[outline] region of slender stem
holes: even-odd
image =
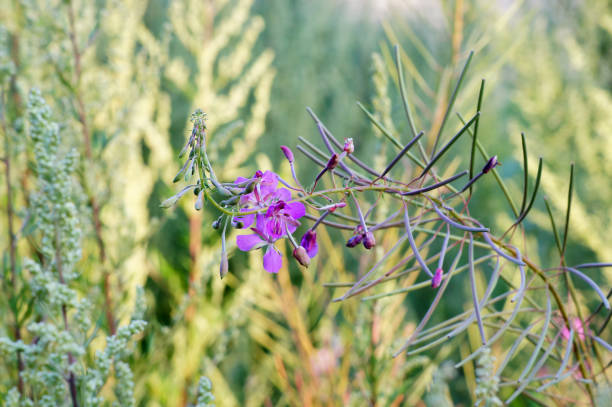
[[[73,0],[68,2],[69,37],[72,48],[74,69],[75,84],[73,90],[77,106],[78,119],[81,124],[86,160],[91,163],[93,159],[90,131],[87,121],[87,116],[84,103],[80,89],[80,84],[82,71],[81,60],[81,52],[79,49],[76,38],[75,17],[73,6]],[[87,180],[82,171],[83,185],[88,196],[88,199],[92,209],[92,217],[96,242],[97,243],[100,261],[103,267],[103,286],[106,318],[110,334],[113,335],[116,333],[116,326],[112,308],[110,280],[110,274],[105,266],[106,260],[106,253],[105,244],[102,234],[102,223],[100,217],[100,207],[95,196],[87,186]]]
[[[475,153],[477,138],[479,123],[479,116],[474,125],[474,129],[471,146],[470,159],[469,178],[472,179],[474,175]],[[477,111],[480,112],[481,108],[484,90],[485,82],[484,77],[481,81],[481,83],[477,105]],[[470,184],[470,197],[472,193],[472,189]]]
[[[431,154],[432,160],[436,152],[436,148],[444,128],[453,106],[460,87],[469,66],[474,53],[474,51],[470,51],[466,62],[461,72],[448,104],[443,118],[439,128],[438,133],[435,139],[432,150]]]
[[[55,230],[55,263],[60,284],[66,285],[63,275],[63,267],[61,255],[61,240],[59,227],[56,221]],[[67,379],[73,407],[78,407],[79,405],[77,395],[75,372],[70,371]],[[64,330],[69,334],[69,327],[67,315],[66,305],[64,302],[61,306],[62,316],[64,324]],[[74,357],[71,352],[68,352],[68,364],[70,370],[75,361]]]
[[[0,117],[2,129],[4,136],[5,152],[6,156],[4,157],[7,199],[7,230],[9,241],[9,258],[11,294],[12,299],[15,299],[17,290],[17,264],[16,260],[17,254],[17,241],[13,225],[14,213],[12,193],[11,164],[11,151],[8,133],[4,115],[4,89],[0,96]],[[22,356],[22,352],[18,349],[17,354],[17,387],[21,396],[24,392],[24,384],[21,375],[25,368]],[[19,342],[21,339],[21,329],[17,310],[13,309],[14,323],[14,331],[15,341]]]
[[[500,176],[496,168],[494,168],[491,170],[496,180],[506,199],[510,205],[515,217],[519,217],[519,212],[516,206],[508,189],[503,180]],[[476,140],[476,145],[482,156],[485,160],[489,160],[490,156],[482,145],[480,140]],[[459,113],[456,113],[458,117],[463,124],[467,123]],[[467,131],[470,136],[474,137],[473,133],[468,129]]]

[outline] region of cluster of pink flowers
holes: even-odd
[[[273,244],[278,240],[288,236],[293,243],[292,235],[301,223],[297,220],[305,216],[305,206],[300,202],[291,202],[291,192],[286,188],[278,186],[278,175],[271,171],[256,171],[253,177],[249,179],[241,177],[236,178],[235,185],[243,185],[244,193],[240,198],[241,211],[245,212],[259,209],[263,211],[256,214],[247,214],[234,220],[240,222],[251,230],[251,234],[237,236],[236,241],[238,248],[243,251],[249,251],[257,249],[265,249],[263,260],[264,270],[276,274],[282,266],[282,255]],[[307,266],[310,259],[317,254],[316,232],[308,230],[303,237],[300,246],[295,245],[294,256],[302,265]]]

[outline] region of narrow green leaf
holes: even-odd
[[[470,51],[469,55],[465,64],[461,72],[448,104],[445,114],[443,118],[437,135],[434,143],[431,155],[432,157],[435,155],[437,146],[446,122],[450,113],[452,109],[457,95],[460,87],[468,68],[474,53],[473,51]]]
[[[475,122],[471,148],[470,159],[469,175],[469,179],[472,179],[474,175],[474,168],[475,152],[477,139],[479,120],[479,116]],[[482,79],[479,94],[477,105],[477,112],[481,112],[482,101],[485,83],[485,79]],[[472,188],[470,185],[470,196],[472,193]]]

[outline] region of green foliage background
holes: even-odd
[[[138,287],[142,285],[148,308],[143,318],[149,323],[130,357],[135,383],[134,404],[145,406],[187,405],[195,402],[200,376],[209,376],[218,406],[305,405],[413,405],[474,404],[475,373],[473,364],[454,372],[443,363],[469,353],[478,340],[471,334],[458,348],[447,344],[427,357],[390,359],[388,350],[410,332],[429,304],[424,293],[359,304],[356,300],[330,305],[335,290],[322,283],[354,280],[368,265],[366,258],[342,250],[345,237],[334,231],[321,233],[322,256],[306,271],[291,263],[275,276],[262,271],[258,254],[239,253],[230,238],[230,275],[219,280],[220,238],[210,226],[215,219],[213,210],[194,211],[191,199],[167,212],[158,203],[175,192],[171,181],[179,167],[176,157],[185,140],[189,113],[199,107],[209,114],[210,154],[218,176],[227,181],[260,169],[273,169],[288,179],[289,171],[278,145],[296,146],[299,136],[322,145],[305,107],[309,105],[338,138],[353,137],[358,157],[380,169],[393,153],[354,102],[361,101],[404,141],[408,135],[392,59],[392,46],[398,42],[414,102],[417,128],[434,135],[468,51],[476,53],[454,108],[468,119],[473,113],[481,78],[487,79],[479,133],[489,152],[498,155],[516,202],[522,194],[520,131],[527,133],[533,169],[539,154],[544,157],[543,185],[559,223],[565,211],[569,162],[576,162],[577,178],[568,259],[612,260],[608,229],[612,226],[611,198],[612,110],[612,8],[609,1],[563,2],[555,6],[542,2],[442,1],[380,4],[374,1],[280,0],[72,1],[2,0],[0,10],[2,63],[15,69],[5,82],[5,112],[12,144],[2,154],[14,156],[11,196],[18,211],[15,225],[26,219],[32,180],[31,149],[26,140],[23,119],[26,95],[31,87],[39,87],[60,123],[64,143],[80,150],[79,180],[82,190],[81,214],[85,238],[78,282],[83,296],[91,293],[100,331],[111,335],[113,323],[128,323]],[[502,232],[513,222],[513,214],[491,178],[476,187],[472,210]],[[543,202],[538,200],[527,225],[529,255],[552,267],[558,261]],[[14,363],[0,363],[0,397],[5,397],[15,378]],[[444,164],[451,169],[469,161],[468,142],[457,145],[455,159]],[[11,337],[8,294],[0,303],[3,320],[0,336]],[[21,257],[33,257],[37,250],[25,229],[18,246]],[[300,156],[297,171],[306,180],[318,171]],[[382,237],[379,250],[392,246],[398,236],[391,232]],[[453,114],[446,126],[449,135],[462,125]],[[7,206],[6,179],[1,178],[0,206]],[[441,309],[449,314],[463,303],[450,299]],[[80,50],[80,73],[76,67],[71,32]],[[1,232],[0,243],[6,260],[10,240]],[[386,291],[412,283],[398,279],[385,287]],[[113,401],[112,378],[101,393]],[[91,354],[106,343],[102,337],[91,343]],[[100,228],[96,226],[93,201],[99,206]],[[71,29],[67,8],[75,11],[75,27]],[[600,277],[603,287],[611,286],[611,274]],[[580,299],[589,306],[596,302],[585,296]],[[99,240],[104,242],[106,255],[100,253]]]

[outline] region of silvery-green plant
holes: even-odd
[[[431,305],[405,342],[392,352],[394,357],[404,354],[409,357],[435,348],[475,327],[478,339],[472,349],[455,367],[480,360],[480,372],[493,370],[493,358],[485,356],[495,344],[512,344],[489,382],[480,379],[477,397],[489,404],[508,403],[520,396],[533,398],[564,397],[542,391],[572,376],[576,391],[581,387],[594,403],[594,385],[602,377],[606,358],[612,348],[601,336],[608,320],[595,330],[591,326],[598,312],[610,306],[607,296],[588,274],[589,269],[609,267],[609,263],[585,263],[571,267],[562,260],[559,267],[545,268],[538,265],[519,248],[515,232],[522,227],[538,195],[543,162],[540,158],[534,184],[530,189],[527,144],[523,136],[524,166],[524,190],[520,206],[515,205],[497,171],[498,156],[487,154],[478,133],[485,80],[481,84],[471,119],[457,122],[454,135],[448,137],[444,129],[450,127],[454,101],[473,56],[471,51],[459,76],[437,132],[425,146],[422,142],[424,131],[417,131],[405,82],[400,49],[395,47],[395,64],[399,92],[408,124],[408,141],[403,141],[364,106],[360,105],[367,117],[398,151],[382,168],[374,168],[355,156],[360,139],[339,141],[309,108],[308,113],[312,116],[324,147],[320,149],[304,138],[296,148],[321,170],[308,182],[298,179],[295,167],[298,162],[290,148],[282,145],[278,154],[289,162],[293,180],[285,180],[274,172],[259,170],[255,174],[226,181],[219,179],[207,154],[207,116],[198,109],[192,116],[193,128],[180,156],[186,161],[174,180],[183,178],[190,183],[177,194],[162,203],[164,207],[172,206],[191,190],[195,195],[195,210],[208,206],[220,216],[211,226],[221,232],[220,276],[227,274],[226,238],[232,229],[249,233],[236,235],[236,246],[243,251],[261,250],[264,270],[277,274],[285,265],[280,247],[286,240],[297,263],[306,268],[318,252],[317,227],[329,227],[350,232],[346,245],[350,251],[360,247],[371,251],[389,228],[399,230],[400,236],[395,245],[380,256],[374,256],[370,268],[353,282],[327,285],[347,289],[333,301],[344,301],[383,286],[386,282],[402,278],[409,282],[406,287],[363,297],[365,301],[422,290],[430,290]],[[503,233],[495,234],[469,211],[474,188],[493,176],[516,212],[515,222]],[[586,283],[600,305],[587,320],[575,319],[562,297],[562,289],[574,294],[572,279]],[[437,308],[445,299],[452,279],[454,291],[467,287],[470,306],[450,318],[426,328]],[[458,151],[455,143],[468,137],[466,169],[449,173],[449,156]],[[561,259],[566,248],[573,188],[573,164],[570,173],[567,212],[562,240],[553,224]],[[409,177],[399,179],[392,174],[397,163],[409,159]],[[300,239],[293,236],[304,219],[313,221]],[[398,263],[387,262],[395,253],[406,253]],[[495,396],[498,386],[505,389],[503,396]],[[475,150],[480,150],[483,160],[479,162]]]
[[[90,288],[82,284],[80,269],[82,233],[79,208],[82,203],[81,191],[74,175],[78,156],[74,149],[67,150],[61,140],[59,124],[53,120],[51,110],[37,89],[30,91],[27,101],[27,132],[34,155],[33,160],[36,177],[36,192],[29,198],[28,221],[32,230],[30,238],[36,249],[37,259],[22,259],[23,267],[12,266],[10,278],[14,295],[11,306],[15,313],[16,335],[0,336],[0,351],[5,359],[16,366],[13,386],[3,381],[5,404],[17,406],[96,406],[110,404],[111,398],[120,406],[134,405],[133,377],[129,364],[131,352],[130,341],[144,330],[146,324],[143,319],[144,306],[142,294],[129,324],[119,328],[115,334],[107,337],[104,345],[100,342],[98,312],[92,308]],[[114,396],[102,393],[103,387],[111,377],[115,378],[113,385]]]

